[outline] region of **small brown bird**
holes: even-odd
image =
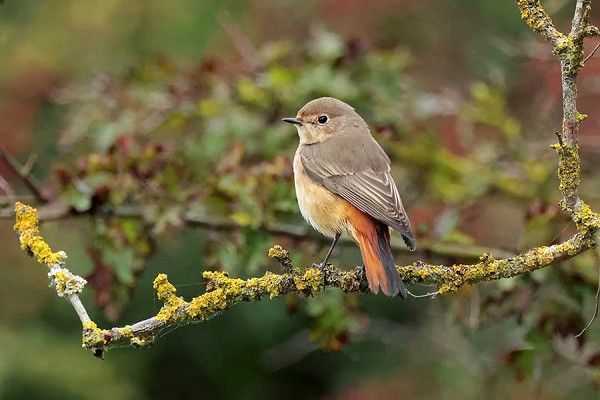
[[[416,244],[405,210],[390,172],[390,159],[372,136],[366,123],[351,106],[335,98],[323,97],[311,101],[299,110],[295,118],[284,118],[283,121],[294,124],[298,131],[300,141],[294,160],[295,187],[300,210],[304,218],[317,230],[326,236],[333,237],[333,242],[321,266],[325,266],[341,234],[346,233],[355,240],[360,248],[370,289],[376,294],[381,289],[385,295],[406,297],[406,289],[396,268],[391,251],[389,226],[398,231],[409,249],[414,251]]]

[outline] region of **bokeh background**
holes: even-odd
[[[574,231],[557,206],[556,156],[550,147],[561,124],[560,70],[549,46],[528,30],[513,1],[436,0],[180,1],[5,0],[0,6],[0,143],[38,180],[39,194],[26,185],[5,160],[0,165],[0,174],[8,183],[0,189],[2,212],[10,211],[15,198],[46,209],[70,210],[68,215],[44,223],[41,230],[54,249],[68,252],[68,266],[91,282],[82,298],[101,327],[128,324],[154,315],[160,307],[150,286],[157,273],[164,271],[187,299],[203,291],[202,270],[223,269],[235,276],[250,277],[279,269],[265,254],[274,243],[288,248],[298,266],[321,260],[328,246],[299,216],[292,183],[291,160],[298,140],[294,128],[279,122],[314,97],[331,94],[355,106],[393,161],[393,172],[418,237],[418,252],[406,253],[395,238],[397,262],[472,262],[485,250],[499,257],[566,238]],[[597,399],[600,382],[600,327],[595,323],[581,338],[574,338],[593,314],[599,262],[592,252],[523,277],[466,288],[453,295],[403,301],[368,294],[346,295],[332,289],[313,299],[291,296],[236,306],[209,321],[162,333],[150,349],[117,348],[100,361],[80,347],[80,324],[69,305],[47,287],[46,271],[20,250],[10,219],[0,220],[0,344],[0,399],[157,399],[161,398],[267,399]],[[589,115],[581,129],[582,197],[596,210],[600,209],[599,138],[600,61],[592,57],[579,76],[580,111]],[[543,3],[561,31],[570,29],[573,1],[550,0]],[[334,264],[350,268],[360,263],[359,251],[347,242],[334,252]],[[414,293],[426,293],[436,288],[412,287]],[[190,224],[189,212],[203,221]]]

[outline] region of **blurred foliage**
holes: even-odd
[[[0,74],[5,89],[0,115],[6,118],[0,137],[24,159],[29,152],[41,154],[35,174],[46,178],[43,193],[49,201],[65,204],[84,217],[41,227],[54,248],[67,251],[74,272],[86,275],[94,294],[83,300],[102,309],[105,325],[130,323],[155,313],[150,282],[159,271],[167,273],[185,297],[202,291],[201,268],[222,268],[239,277],[255,276],[277,266],[267,263],[266,251],[276,242],[291,250],[295,262],[306,266],[319,259],[329,244],[316,234],[285,235],[271,227],[306,227],[296,206],[291,161],[298,141],[294,129],[280,122],[312,98],[326,95],[341,98],[356,108],[392,159],[393,173],[423,249],[417,257],[439,263],[470,261],[460,250],[471,244],[513,252],[561,240],[571,232],[559,209],[555,155],[548,147],[560,122],[560,90],[557,62],[529,50],[532,41],[513,4],[431,1],[421,8],[407,2],[356,2],[351,7],[335,0],[306,4],[183,2],[178,10],[155,1],[111,1],[84,12],[74,1],[57,9],[32,0],[17,2],[6,1],[0,17],[7,24],[0,39],[10,66]],[[78,377],[79,368],[52,371],[48,366],[66,359],[80,366],[96,361],[76,348],[78,325],[64,303],[46,304],[52,293],[43,294],[43,274],[36,270],[0,283],[0,304],[4,304],[0,338],[18,350],[0,355],[0,398],[44,398],[38,382],[54,382],[49,390],[56,398],[91,398],[126,392],[128,398],[191,397],[200,392],[211,398],[394,398],[400,391],[408,398],[592,398],[600,383],[598,329],[593,326],[582,338],[573,339],[592,314],[598,263],[590,253],[527,276],[466,289],[451,298],[405,302],[373,296],[348,296],[331,290],[312,300],[295,297],[236,307],[208,323],[170,333],[152,349],[141,352],[112,351],[94,378]],[[220,29],[214,15],[222,8],[246,15],[248,36],[261,38],[256,48],[231,35],[210,36]],[[582,196],[597,210],[600,178],[592,164],[586,164],[585,152],[597,157],[597,147],[587,146],[583,131],[584,171]],[[360,262],[358,250],[351,245],[338,248],[334,263],[351,266]],[[596,85],[582,85],[583,106],[598,98]],[[428,252],[428,243],[454,247],[454,257]],[[8,253],[4,264],[26,269],[22,254]],[[77,57],[96,59],[94,72],[78,70]],[[556,2],[552,12],[566,17],[567,2]],[[397,262],[413,262],[416,255],[398,252]],[[31,299],[18,308],[14,290]],[[122,380],[125,363],[137,384]],[[95,24],[76,19],[83,14],[95,14]],[[85,379],[112,383],[95,389]],[[590,105],[586,126],[597,124]],[[40,68],[18,74],[35,60]],[[1,237],[18,246],[8,230]],[[71,377],[67,384],[55,377],[60,373]],[[199,54],[204,45],[215,55]],[[23,192],[17,176],[10,179]],[[39,322],[29,317],[37,309]]]

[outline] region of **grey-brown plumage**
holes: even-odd
[[[342,127],[326,140],[315,145],[304,145],[300,154],[302,164],[309,177],[343,198],[362,211],[399,232],[402,236],[405,243],[410,250],[415,250],[415,240],[411,230],[409,221],[390,172],[390,159],[371,135],[363,119],[352,110],[353,117],[346,120]],[[330,112],[335,115],[338,109],[345,111],[351,107],[343,103]],[[303,112],[309,106],[323,108],[319,103],[313,104],[308,103],[299,113]]]

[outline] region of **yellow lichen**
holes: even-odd
[[[157,276],[153,282],[153,287],[157,292],[157,297],[162,300],[167,301],[176,294],[176,290],[174,286],[168,281],[168,275],[162,273]]]
[[[135,336],[130,338],[130,344],[135,347],[148,347],[152,345],[153,343],[153,337],[141,337]]]
[[[128,325],[126,325],[126,326],[118,330],[119,334],[120,334],[124,337],[131,337],[133,336],[133,332],[131,327]]]
[[[81,292],[87,283],[85,279],[79,276],[73,274],[67,269],[61,267],[56,263],[47,274],[50,280],[50,287],[56,288],[57,294],[59,297],[68,296]]]
[[[280,295],[280,291],[278,286],[274,281],[272,278],[271,282],[267,282],[266,289],[266,290],[269,294],[269,298],[272,299],[279,296]]]
[[[270,272],[266,272],[264,276],[260,278],[261,282],[261,292],[268,293],[271,299],[279,296],[280,292],[279,286],[282,278],[279,276]]]
[[[86,329],[90,330],[94,330],[98,329],[97,325],[95,322],[91,321],[90,322],[86,322],[82,323],[83,328]]]
[[[399,271],[401,275],[405,280],[409,276],[417,276],[420,280],[424,280],[430,276],[433,271],[428,267],[430,266],[425,267],[415,261],[410,267],[400,267]]]
[[[565,54],[569,51],[573,49],[573,41],[566,38],[563,40],[559,41],[553,51],[554,55],[560,56]]]
[[[323,284],[323,273],[320,269],[316,268],[308,268],[302,276],[293,276],[295,287],[300,291],[307,291],[314,295],[318,294],[320,288]]]
[[[261,285],[262,281],[258,278],[251,278],[246,281],[246,286],[249,290],[254,291],[256,291]]]
[[[98,327],[95,322],[91,321],[83,324],[83,328],[82,347],[85,348],[103,347],[106,343],[105,335],[105,331],[99,328]]]
[[[544,246],[533,249],[533,251],[527,253],[528,256],[525,261],[530,267],[534,268],[540,265],[547,265],[553,262],[555,257],[554,252],[549,247]]]
[[[564,197],[570,198],[577,196],[577,189],[580,183],[580,160],[577,145],[571,146],[564,144],[555,144],[550,147],[555,149],[560,157],[558,169],[559,184],[559,188]]]
[[[276,245],[268,250],[268,257],[277,259],[286,258],[289,256],[289,252],[281,247],[280,245]]]
[[[566,39],[564,35],[556,30],[553,25],[552,21],[548,15],[541,6],[539,1],[533,0],[517,0],[517,4],[521,12],[521,19],[525,21],[530,28],[546,37],[550,35],[557,38]]]
[[[460,286],[460,282],[456,284],[452,282],[449,282],[444,284],[439,287],[438,292],[440,294],[447,294],[456,292]]]
[[[577,254],[578,250],[576,246],[572,243],[569,241],[564,242],[564,243],[554,246],[555,250],[555,252],[560,253],[565,253],[569,255],[570,256]]]
[[[345,292],[352,292],[360,290],[360,281],[355,273],[348,272],[342,275],[340,282],[340,288]]]
[[[195,297],[189,304],[187,311],[187,315],[192,318],[195,319],[205,320],[211,317],[215,312],[223,310],[228,307],[227,297],[224,290],[221,287],[200,296]]]
[[[205,320],[209,318],[217,312],[227,308],[231,305],[243,300],[247,301],[260,299],[264,294],[268,294],[272,298],[280,295],[279,286],[283,277],[267,271],[264,276],[260,278],[252,278],[246,281],[236,278],[230,278],[225,273],[216,271],[205,271],[202,276],[208,281],[206,293],[191,300],[186,309],[186,313],[189,317],[194,319]],[[312,289],[314,285],[314,276],[310,272],[305,278],[305,281]]]
[[[588,116],[587,114],[579,113],[577,110],[576,113],[576,122],[579,123],[580,123],[585,120]]]
[[[64,257],[64,253],[60,252],[54,253],[49,246],[39,234],[37,209],[20,202],[15,202],[16,222],[13,228],[19,235],[21,246],[22,249],[30,251],[37,259],[39,263],[45,264],[50,267],[63,261]]]
[[[54,274],[54,275],[57,291],[61,292],[65,292],[65,291],[68,287],[69,283],[69,279],[67,275],[63,272],[58,272]]]
[[[591,209],[587,204],[580,200],[576,207],[574,207],[573,213],[572,217],[577,226],[578,230],[583,232],[587,231],[591,229],[600,229],[600,215],[591,210]]]
[[[156,317],[158,321],[168,321],[180,318],[182,317],[178,313],[181,308],[187,304],[182,297],[176,296],[176,288],[169,282],[166,274],[160,274],[154,279],[153,286],[157,293],[158,298],[164,301],[164,305]]]
[[[236,295],[241,294],[242,290],[246,287],[246,283],[244,280],[237,278],[231,278],[227,276],[225,272],[213,271],[203,271],[203,277],[209,281],[209,287],[214,288],[222,287],[226,288],[232,294]]]
[[[178,315],[177,313],[181,306],[177,305],[169,305],[165,304],[156,316],[156,319],[160,321],[166,322],[168,321],[175,320]],[[182,300],[182,305],[184,304]]]
[[[423,280],[430,276],[430,271],[424,268],[420,268],[414,271],[416,274],[416,275]]]

